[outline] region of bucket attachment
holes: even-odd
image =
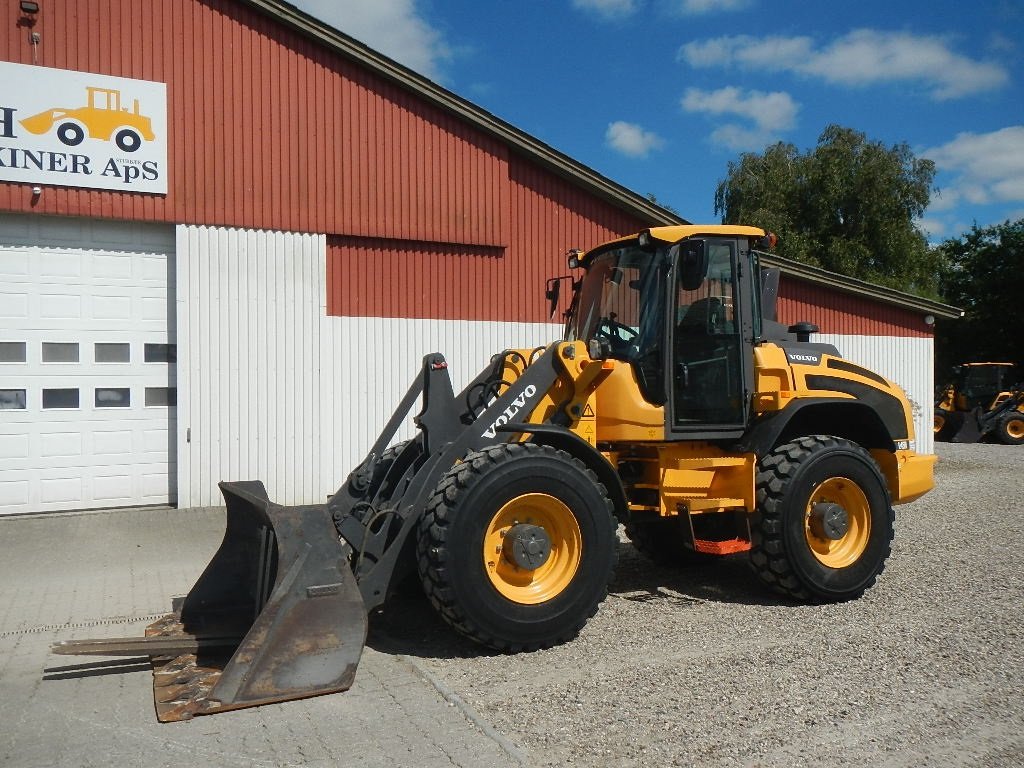
[[[971,411],[964,414],[960,425],[956,433],[950,438],[950,442],[957,443],[978,443],[982,438],[985,431],[985,416],[984,412],[980,407],[976,407]]]
[[[172,608],[174,612],[147,627],[145,638],[67,641],[53,646],[54,653],[106,655],[151,655],[154,670],[154,697],[160,722],[187,720],[194,716],[348,690],[352,684],[366,636],[367,618],[361,595],[331,517],[324,505],[285,507],[270,502],[261,481],[219,483],[227,505],[227,527],[221,546],[187,596]]]

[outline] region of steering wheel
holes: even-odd
[[[594,332],[594,338],[603,339],[608,342],[612,351],[619,352],[627,350],[639,335],[638,331],[629,326],[620,323],[609,317],[602,317],[598,322]]]

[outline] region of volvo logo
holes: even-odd
[[[820,364],[821,357],[820,354],[808,353],[799,353],[787,351],[788,360],[792,363],[816,365]]]
[[[490,424],[489,428],[482,433],[483,437],[491,439],[496,437],[498,427],[505,425],[524,407],[528,400],[536,394],[537,388],[533,384],[527,386],[521,394],[513,400],[511,404]]]

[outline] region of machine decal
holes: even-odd
[[[514,399],[512,403],[490,425],[482,434],[483,437],[491,439],[495,438],[497,433],[497,428],[506,424],[525,406],[526,402],[536,394],[537,388],[531,384],[524,389],[523,393]]]

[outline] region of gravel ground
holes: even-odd
[[[937,489],[912,504],[898,507],[892,557],[878,584],[859,600],[840,605],[806,606],[779,599],[759,586],[742,556],[720,560],[700,570],[676,571],[656,567],[623,541],[618,572],[607,600],[576,641],[554,649],[516,656],[490,655],[455,637],[435,616],[422,596],[403,597],[373,623],[369,645],[383,651],[408,655],[522,750],[531,765],[672,766],[1016,766],[1024,765],[1024,634],[1020,625],[1024,596],[1024,524],[1020,515],[1024,448],[995,445],[938,445]]]

